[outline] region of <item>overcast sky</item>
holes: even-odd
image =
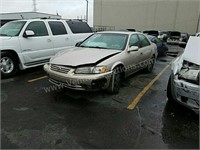
[[[77,19],[77,17],[80,19],[85,19],[86,13],[86,0],[36,0],[36,4],[37,12],[42,12],[46,13],[57,14],[57,13],[63,17],[61,18],[68,19]],[[33,0],[0,0],[0,13],[22,12],[26,12],[33,11]],[[89,2],[89,23],[92,27],[93,23],[93,0],[88,0]]]

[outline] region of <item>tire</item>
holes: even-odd
[[[167,56],[167,51],[165,49],[162,54],[162,56]]]
[[[123,78],[122,73],[123,72],[118,72],[119,69],[120,71],[120,67],[119,67],[115,69],[114,70],[110,81],[109,86],[107,90],[110,94],[117,94],[118,93],[122,82],[122,76]]]
[[[154,56],[151,60],[150,62],[149,60],[149,63],[145,69],[143,70],[147,73],[151,73],[153,69],[155,63],[155,59]]]
[[[12,76],[16,75],[17,72],[19,68],[18,67],[17,59],[9,52],[1,52],[0,64],[1,68],[1,78],[5,78],[14,77]]]
[[[171,75],[168,81],[167,90],[167,97],[169,101],[174,101],[172,94],[171,81]]]

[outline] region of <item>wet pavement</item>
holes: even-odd
[[[46,78],[32,82],[28,82],[29,80],[45,76],[45,73],[41,67],[30,69],[23,71],[16,77],[9,79],[3,79],[1,82],[1,149],[7,148],[12,149],[16,148],[25,149],[116,149],[199,149],[199,116],[187,109],[173,102],[168,101],[166,94],[166,88],[170,73],[170,67],[164,73],[153,85],[141,99],[133,110],[126,109],[135,98],[151,80],[157,76],[161,70],[167,66],[173,60],[175,56],[171,54],[176,54],[183,51],[175,46],[171,46],[169,55],[158,59],[152,73],[148,74],[141,71],[130,77],[125,80],[121,88],[119,93],[115,95],[111,95],[104,91],[94,92],[75,91],[71,90],[58,88],[50,84]]]

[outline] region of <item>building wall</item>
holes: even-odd
[[[200,0],[94,0],[94,25],[110,26],[114,26],[115,29],[134,28],[140,31],[152,29],[164,31],[169,30],[175,30],[192,34],[196,33],[198,29],[198,20],[200,9]]]

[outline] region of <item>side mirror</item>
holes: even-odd
[[[77,43],[76,42],[75,47],[79,47],[82,43],[82,41]]]
[[[184,48],[185,48],[187,43],[185,42],[179,42],[179,47]]]
[[[128,52],[134,51],[138,51],[139,49],[139,47],[137,46],[131,46],[130,48],[129,46]]]
[[[23,37],[27,37],[25,38],[33,36],[36,34],[31,30],[26,30],[24,33]]]

